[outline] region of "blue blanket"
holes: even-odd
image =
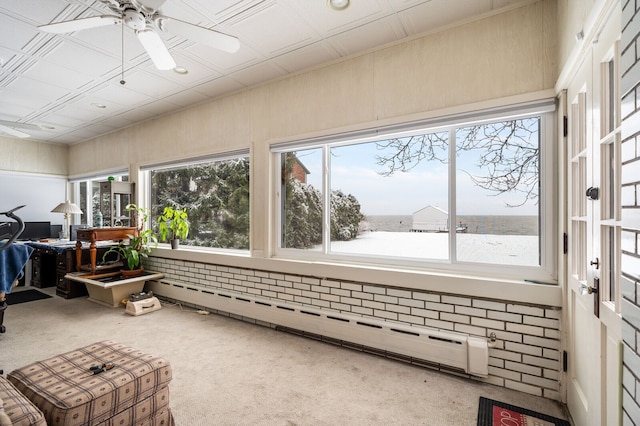
[[[33,251],[33,248],[22,244],[13,244],[6,249],[0,252],[0,292],[10,293],[12,289],[14,281],[20,277],[25,266],[28,261],[30,256]]]

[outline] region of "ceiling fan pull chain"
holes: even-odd
[[[125,86],[126,82],[124,79],[124,20],[121,20],[121,77],[120,84]]]

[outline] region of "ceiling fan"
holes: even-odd
[[[0,120],[0,133],[4,133],[20,138],[27,138],[31,136],[31,135],[20,130],[30,131],[28,130],[34,131],[43,130],[40,126],[33,124],[15,122]]]
[[[40,30],[52,33],[66,33],[122,23],[133,30],[157,68],[161,70],[168,70],[176,67],[175,61],[164,43],[158,34],[159,31],[166,32],[185,37],[193,41],[204,44],[229,53],[234,53],[239,50],[240,44],[238,38],[217,31],[165,16],[160,12],[160,8],[167,0],[98,0],[112,11],[114,15],[103,15],[60,22],[39,26]]]

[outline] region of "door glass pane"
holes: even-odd
[[[616,237],[616,231],[614,227],[608,227],[608,248],[607,253],[608,260],[607,264],[608,270],[608,294],[604,297],[608,297],[608,301],[616,301],[616,286],[618,271],[616,264],[616,254],[619,250]]]
[[[601,168],[602,190],[600,195],[601,203],[601,214],[603,220],[616,218],[616,180],[615,178],[616,170],[615,147],[613,143],[604,143],[601,147]]]
[[[582,217],[586,216],[586,210],[587,206],[586,201],[586,197],[582,192],[587,189],[586,182],[586,157],[581,156],[571,163],[572,185],[576,190],[570,195],[571,199],[571,205],[572,209],[571,214],[572,217]]]
[[[587,228],[586,225],[586,221],[580,220],[574,220],[572,223],[572,234],[570,252],[572,256],[572,268],[571,272],[577,280],[583,281],[586,280],[586,241],[587,237],[586,232]]]
[[[586,147],[586,94],[581,92],[578,96],[577,101],[571,105],[571,149],[570,156],[574,157],[581,153]]]

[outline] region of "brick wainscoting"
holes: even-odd
[[[165,274],[165,279],[213,290],[222,290],[277,301],[417,326],[425,326],[441,330],[453,331],[488,338],[493,332],[497,339],[495,347],[489,350],[489,377],[482,381],[559,401],[559,378],[561,365],[560,336],[561,311],[553,307],[512,303],[488,299],[464,297],[432,292],[423,292],[410,289],[392,288],[367,283],[285,274],[219,265],[152,257],[147,260],[145,267]]]

